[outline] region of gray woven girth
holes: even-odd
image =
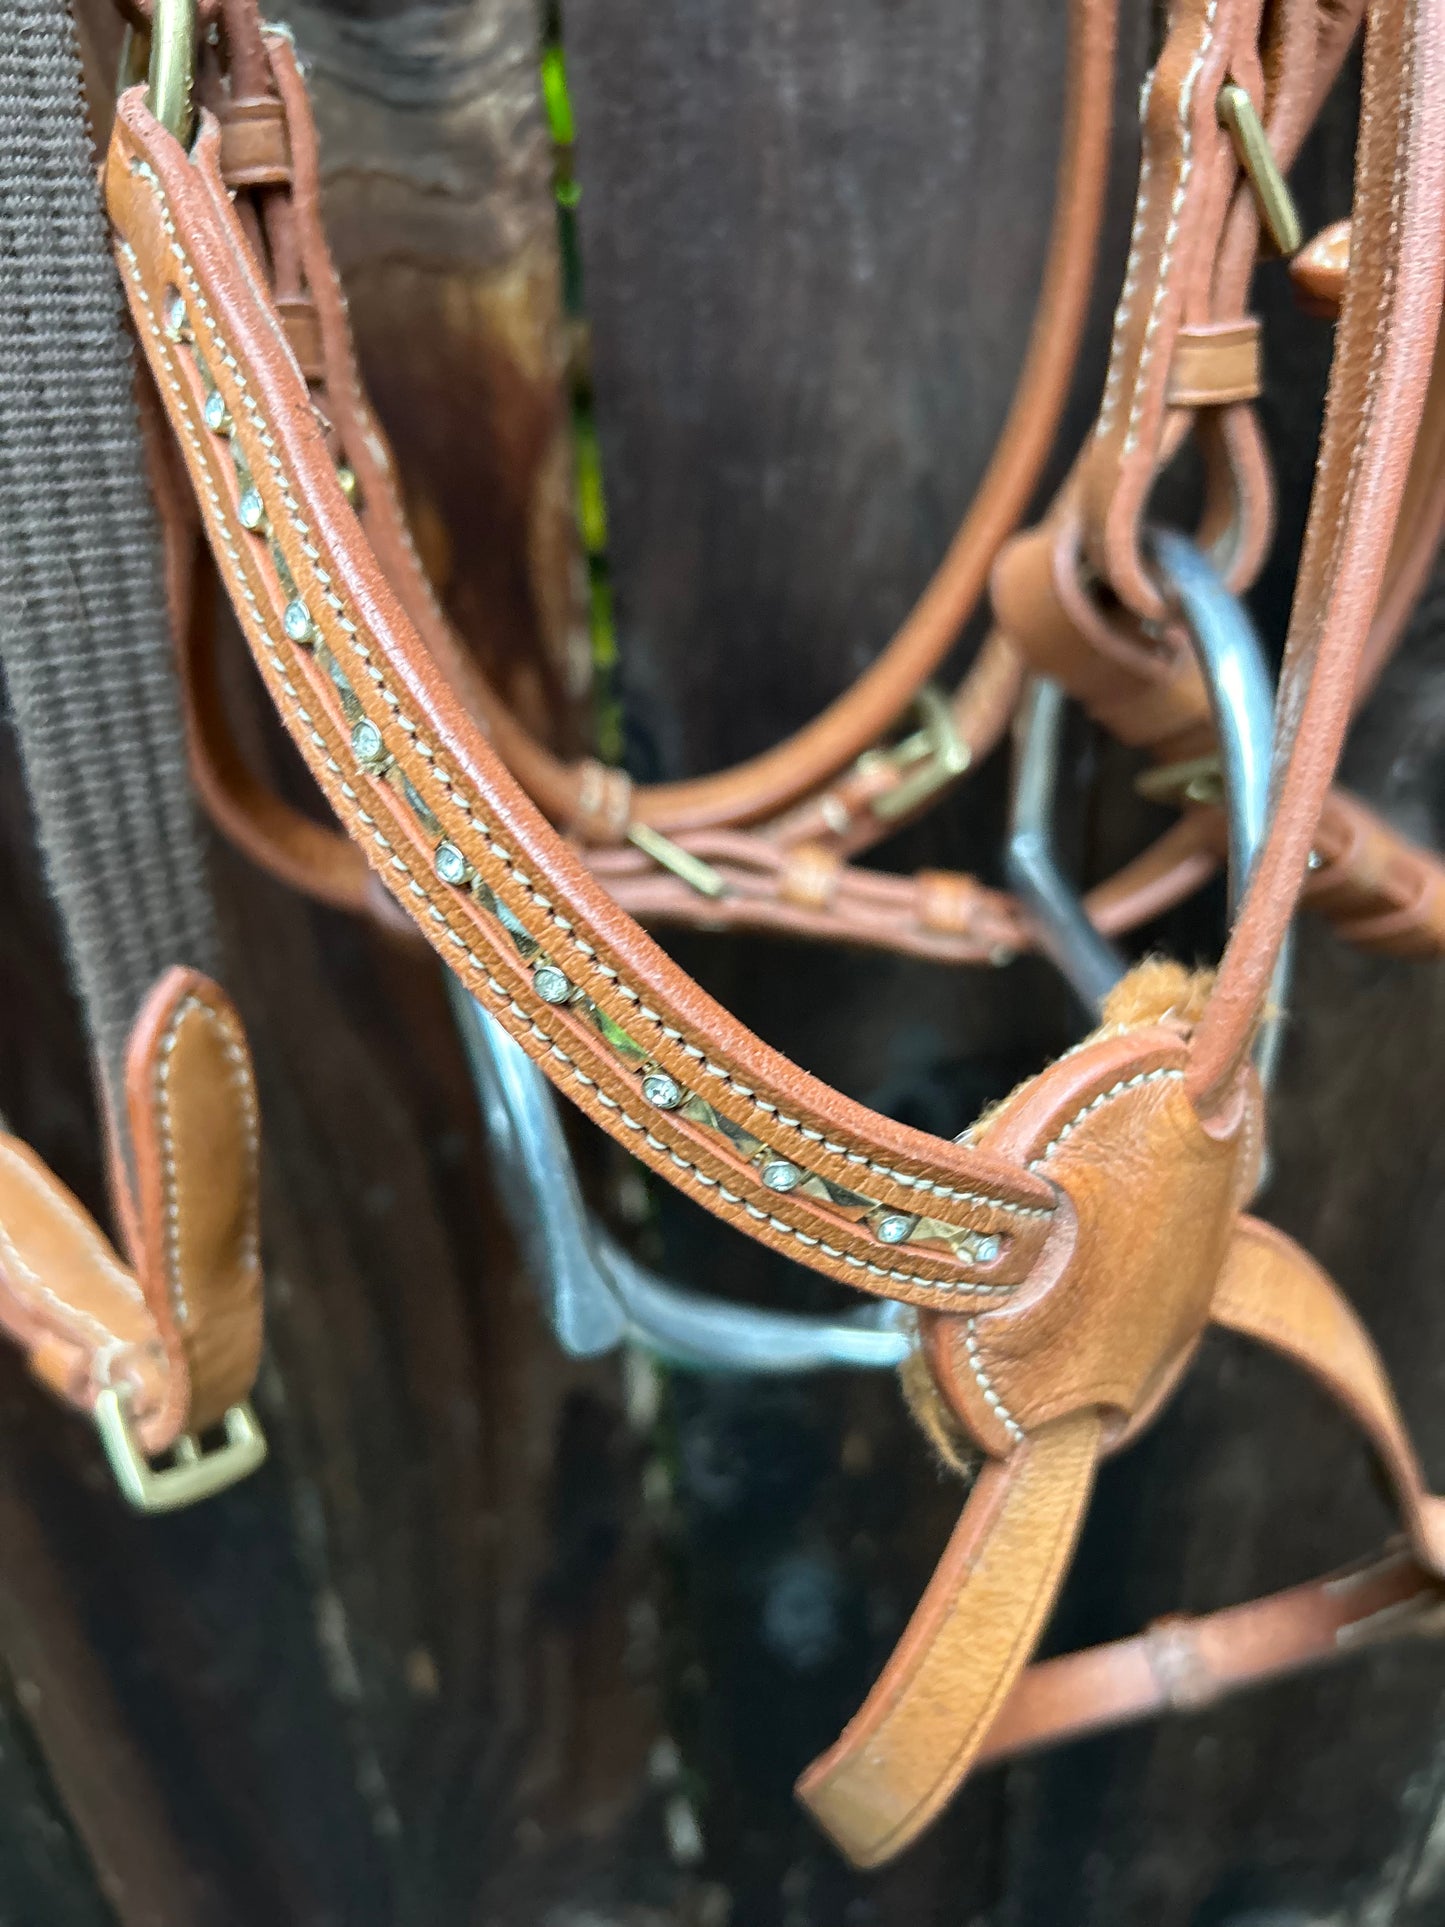
[[[98,1061],[112,1094],[125,1034],[147,989],[170,963],[215,968],[215,924],[186,767],[179,694],[170,648],[155,514],[146,484],[119,281],[110,255],[84,107],[75,27],[62,0],[0,0],[0,653],[40,844]]]

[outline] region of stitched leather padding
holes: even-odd
[[[939,1384],[966,1427],[985,1449],[1003,1456],[1038,1427],[1080,1410],[1102,1410],[1115,1436],[1171,1386],[1204,1329],[1238,1201],[1252,1176],[1260,1140],[1258,1092],[1252,1081],[1241,1089],[1227,1128],[1203,1129],[1184,1090],[1187,1045],[1176,1029],[1147,1027],[1089,1042],[1028,1083],[986,1128],[983,1141],[1056,1185],[1061,1199],[1047,1244],[1028,1283],[1008,1303],[960,1318],[928,1315],[923,1322],[925,1341]]]
[[[187,1429],[204,1431],[250,1393],[259,1362],[262,1324],[259,1237],[259,1123],[254,1078],[243,1028],[230,1000],[211,980],[181,967],[167,973],[144,1006],[126,1053],[126,1095],[137,1171],[133,1239],[137,1273],[178,1374],[189,1386]]]

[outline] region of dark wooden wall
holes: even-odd
[[[269,1358],[258,1396],[275,1459],[251,1485],[187,1518],[138,1522],[119,1509],[89,1436],[0,1360],[0,1922],[245,1927],[924,1927],[1289,1927],[1438,1922],[1443,1912],[1439,1650],[1403,1649],[1197,1717],[981,1777],[921,1848],[883,1876],[848,1875],[790,1804],[791,1777],[852,1710],[911,1606],[960,1502],[913,1434],[891,1382],[729,1383],[562,1361],[542,1330],[500,1218],[433,965],[286,895],[218,851],[241,997],[260,1059],[268,1149]],[[591,376],[606,487],[628,760],[642,777],[712,769],[773,741],[848,682],[916,593],[978,477],[1003,414],[1039,275],[1059,121],[1063,49],[1057,0],[564,0]],[[379,0],[306,0],[291,13],[321,111],[331,224],[374,394],[397,446],[422,547],[458,620],[527,710],[573,741],[586,731],[587,630],[572,519],[564,328],[532,5],[506,0],[407,10]],[[1307,932],[1280,1099],[1271,1212],[1334,1269],[1377,1330],[1437,1481],[1445,1478],[1440,1277],[1445,975],[1360,959]],[[1269,1361],[1214,1344],[1155,1433],[1107,1472],[1053,1640],[1065,1646],[1299,1577],[1373,1545],[1390,1524],[1365,1457],[1319,1400]],[[1072,1034],[1069,1004],[1039,965],[981,975],[777,946],[690,940],[677,954],[767,1037],[852,1093],[935,1130],[951,1130]],[[9,758],[0,777],[1,1109],[92,1202],[101,1198],[83,1051]],[[1445,626],[1432,600],[1351,746],[1350,779],[1411,829],[1440,835]],[[829,1289],[637,1182],[606,1146],[582,1144],[599,1197],[680,1278],[775,1303],[821,1304]],[[1307,486],[1329,336],[1292,312],[1277,268],[1261,276],[1285,512],[1259,614],[1278,637]],[[1095,401],[1128,214],[1133,100],[1149,54],[1150,7],[1126,7],[1110,253],[1061,467]],[[886,857],[993,869],[1002,786],[990,770]],[[1144,833],[1120,769],[1079,766],[1082,860],[1097,864]],[[1308,214],[1340,212],[1349,191],[1348,97],[1297,171]],[[1188,953],[1214,941],[1216,904],[1161,933]]]

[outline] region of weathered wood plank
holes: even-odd
[[[846,683],[917,589],[984,460],[1024,335],[1046,216],[1059,51],[1057,9],[857,4],[655,8],[574,0],[564,16],[577,104],[584,257],[632,756],[640,775],[709,770],[776,740]],[[981,1778],[933,1838],[891,1875],[853,1881],[788,1810],[788,1779],[851,1710],[900,1626],[959,1501],[935,1481],[888,1388],[832,1382],[788,1389],[677,1385],[679,1603],[688,1641],[679,1703],[714,1866],[748,1921],[994,1919],[1032,1923],[1425,1918],[1436,1875],[1416,1872],[1433,1814],[1433,1654],[1397,1653],[1204,1716]],[[1160,1612],[1219,1604],[1349,1558],[1389,1528],[1357,1443],[1273,1364],[1218,1344],[1155,1435],[1107,1474],[1055,1638],[1063,1644],[1125,1632]],[[1432,1310],[1433,1197],[1419,1144],[1432,1141],[1432,1099],[1415,1096],[1441,991],[1438,971],[1361,963],[1315,932],[1306,937],[1268,1208],[1331,1264],[1377,1325],[1429,1454],[1441,1340]],[[788,1053],[884,1108],[946,1130],[1066,1037],[1070,1018],[1031,969],[991,981],[773,947],[696,941],[675,948],[712,988]],[[1277,267],[1262,275],[1273,379],[1265,414],[1282,456],[1283,532],[1258,608],[1277,639],[1308,488],[1329,332],[1294,313]],[[1388,684],[1353,762],[1362,787],[1432,835],[1439,829],[1428,764],[1434,618]],[[658,1204],[669,1261],[692,1280],[782,1302],[817,1299],[817,1289],[663,1197]],[[998,791],[984,779],[888,857],[990,866],[998,832]],[[1307,215],[1334,215],[1347,203],[1351,138],[1347,99],[1299,168]],[[1113,758],[1088,809],[1094,850],[1135,847],[1142,825]],[[1130,8],[1121,87],[1125,147],[1151,23],[1145,7]],[[1217,904],[1176,920],[1170,935],[1187,955],[1213,943]]]
[[[910,1608],[960,1501],[915,1437],[893,1386],[838,1378],[787,1387],[633,1376],[556,1357],[501,1226],[434,965],[407,948],[298,905],[223,856],[240,996],[258,1049],[268,1143],[269,1362],[259,1397],[277,1461],[255,1484],[189,1519],[139,1523],[118,1511],[86,1432],[3,1368],[5,1578],[0,1603],[0,1916],[56,1922],[656,1924],[817,1927],[979,1919],[1022,1927],[1433,1921],[1439,1913],[1437,1658],[1402,1650],[1208,1714],[983,1777],[923,1847],[885,1876],[851,1877],[791,1806],[790,1778],[851,1711]],[[1016,5],[570,0],[562,21],[578,118],[582,241],[632,766],[640,776],[709,770],[777,740],[853,677],[922,582],[987,459],[1031,312],[1051,194],[1062,42],[1056,7]],[[546,144],[535,102],[535,15],[517,0],[416,11],[310,3],[292,16],[320,103],[330,215],[371,386],[394,441],[423,547],[461,626],[533,721],[576,734],[583,674]],[[1305,941],[1268,1208],[1333,1267],[1378,1331],[1431,1465],[1445,1467],[1435,1293],[1438,970],[1360,962],[1318,934]],[[1213,1345],[1158,1430],[1108,1472],[1054,1639],[1069,1644],[1298,1577],[1371,1544],[1388,1523],[1359,1449],[1307,1390],[1237,1346]],[[1038,965],[977,977],[791,947],[690,940],[677,953],[764,1035],[859,1096],[936,1130],[954,1129],[1071,1034],[1069,1004]],[[0,984],[25,1021],[0,1032],[0,1106],[93,1204],[102,1196],[82,1044],[28,851],[24,806],[10,776],[0,799]],[[1350,756],[1360,787],[1423,834],[1439,834],[1439,603],[1383,686]],[[1289,310],[1277,270],[1265,282],[1284,532],[1258,606],[1276,636],[1307,484],[1327,335]],[[639,1235],[690,1281],[774,1303],[824,1303],[829,1289],[713,1226],[667,1194]],[[994,770],[886,854],[899,863],[994,864],[1002,790]],[[1152,23],[1143,0],[1127,11],[1114,237],[1071,435],[1093,408],[1127,214],[1131,110]],[[1111,758],[1079,821],[1095,854],[1138,834],[1125,772]],[[1350,138],[1342,111],[1299,172],[1315,215],[1342,204]],[[624,1217],[638,1218],[637,1182],[594,1144],[588,1177]],[[1213,940],[1207,905],[1170,932],[1185,951]]]

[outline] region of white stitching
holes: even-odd
[[[189,1323],[190,1313],[181,1263],[181,1183],[175,1150],[170,1079],[173,1056],[187,1017],[199,1013],[220,1038],[222,1051],[231,1067],[233,1088],[241,1100],[246,1138],[248,1202],[238,1262],[247,1273],[254,1274],[259,1267],[259,1229],[252,1206],[259,1169],[259,1121],[255,1090],[247,1053],[231,1017],[193,992],[187,995],[175,1009],[159,1043],[155,1080],[155,1096],[160,1129],[163,1175],[164,1264],[169,1296],[179,1325]]]
[[[136,159],[131,166],[149,185],[175,256],[215,346],[219,362],[232,373],[251,423],[268,452],[267,460],[273,472],[292,527],[305,551],[311,535],[285,477],[242,369],[223,341],[190,262],[185,253],[158,178],[149,164]],[[324,602],[331,608],[381,694],[401,722],[414,732],[417,726],[401,716],[398,700],[370,660],[370,654],[329,583],[330,578],[312,563]],[[487,826],[474,816],[468,798],[459,791],[435,761],[432,768],[450,800],[483,840],[487,848],[535,902],[540,900],[530,881],[493,837]],[[1053,1205],[1029,1206],[969,1190],[933,1184],[935,1195],[1025,1218],[1045,1218],[1052,1215]],[[276,664],[283,686],[300,711],[300,696],[280,668],[272,642],[248,585],[242,580],[242,595],[256,614],[269,658]],[[845,1152],[850,1162],[861,1164],[886,1179],[898,1182],[900,1173],[857,1152]],[[618,981],[616,989],[656,1026],[663,1029],[661,1018],[642,1004],[636,991]],[[756,1095],[720,1067],[707,1067],[756,1107]],[[135,251],[122,241],[130,269],[149,312],[152,306],[140,280]],[[582,950],[568,922],[547,909],[548,920],[561,930],[572,948]],[[224,512],[207,477],[206,489],[224,529]],[[224,534],[222,538],[240,573],[240,557]],[[310,740],[325,753],[327,746],[313,728]],[[158,341],[165,342],[150,312],[147,320]],[[592,968],[615,979],[617,973],[593,961]],[[184,393],[172,377],[171,387],[184,404]],[[399,859],[393,858],[396,867],[406,869]]]
[[[1022,1427],[1018,1424],[993,1385],[982,1363],[976,1338],[976,1319],[968,1317],[965,1328],[965,1349],[972,1370],[986,1403],[1016,1442],[1022,1442],[1025,1436]]]
[[[180,423],[198,459],[204,488],[216,516],[218,535],[269,659],[276,665],[283,687],[295,694],[281,669],[268,629],[246,581],[240,555],[226,533],[223,508],[205,470],[203,449],[186,411],[186,396],[169,370],[166,379],[181,404]],[[852,1262],[881,1276],[929,1292],[1001,1295],[1015,1290],[1013,1285],[930,1278],[900,1270],[884,1271],[855,1258]],[[492,974],[488,965],[460,939],[465,963],[504,1007],[535,1033],[530,1016]],[[593,1090],[598,1101],[610,1110],[616,1110],[624,1123],[635,1131],[645,1128],[621,1109],[545,1032],[539,1034],[574,1079]],[[123,239],[118,245],[145,309],[148,328],[164,349],[165,339],[156,322],[150,297],[141,280],[136,253]],[[736,1206],[744,1201],[679,1153],[669,1151],[670,1160],[707,1188],[716,1188],[725,1200]],[[846,1260],[848,1255],[777,1219],[776,1224],[804,1247],[821,1249],[831,1256]],[[400,857],[393,857],[392,862],[417,886],[412,873]],[[433,907],[435,920],[445,921]]]
[[[1155,277],[1154,289],[1136,371],[1122,453],[1126,458],[1135,448],[1144,395],[1144,381],[1152,358],[1155,334],[1172,265],[1182,211],[1194,163],[1192,108],[1194,90],[1213,41],[1219,0],[1210,0],[1199,45],[1180,89],[1179,120],[1181,141],[1180,166]],[[1131,256],[1116,322],[1119,346],[1122,350],[1122,333],[1129,317],[1136,281],[1136,252],[1142,240],[1143,218],[1151,186],[1147,141],[1140,179],[1140,203],[1131,244]],[[1112,371],[1099,421],[1099,435],[1107,434],[1118,394]],[[1148,94],[1142,104],[1147,114]]]
[[[1185,1074],[1182,1068],[1167,1067],[1139,1073],[1128,1079],[1119,1081],[1084,1104],[1061,1128],[1040,1154],[1030,1161],[1027,1168],[1038,1173],[1070,1135],[1087,1117],[1107,1104],[1130,1091],[1152,1083],[1168,1080],[1182,1080]]]

